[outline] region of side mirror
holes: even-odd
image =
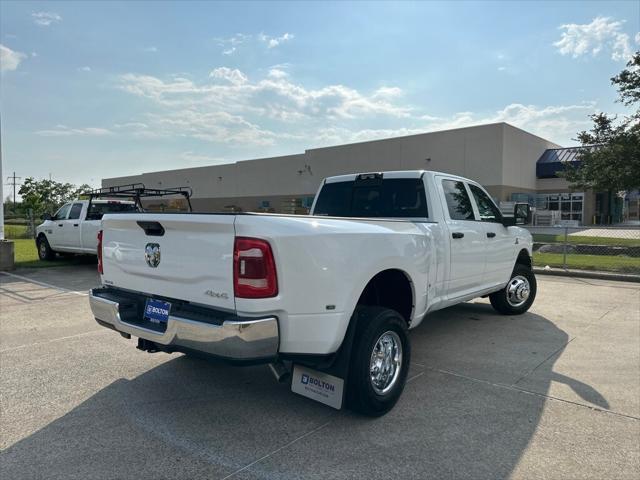
[[[46,221],[52,220],[52,215],[49,213],[44,213],[43,216],[43,220]]]
[[[520,225],[529,224],[531,220],[531,206],[527,203],[516,203],[514,207],[514,217],[516,225]]]
[[[503,216],[502,218],[502,222],[503,226],[507,227],[516,225],[516,218],[511,216]]]

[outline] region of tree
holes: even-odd
[[[89,185],[84,184],[79,187],[69,183],[63,183],[50,180],[36,180],[32,177],[28,177],[23,182],[18,192],[21,196],[25,207],[33,209],[35,215],[40,215],[46,212],[52,213],[64,203],[74,199],[92,189]]]
[[[578,139],[583,147],[597,146],[594,148],[585,148],[580,154],[580,164],[576,167],[568,166],[564,174],[574,189],[588,189],[612,192],[629,191],[640,187],[640,51],[637,51],[622,72],[611,79],[611,83],[616,86],[619,97],[617,101],[636,110],[619,122],[617,117],[602,113],[591,115],[593,126],[590,131],[583,131],[578,134]]]

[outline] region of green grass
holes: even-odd
[[[566,256],[567,268],[572,269],[605,271],[640,274],[640,258],[636,257],[596,255],[569,254]],[[542,267],[548,265],[552,267],[563,267],[563,254],[534,252],[533,259],[534,265]]]
[[[17,239],[12,241],[14,242],[15,256],[14,254],[16,268],[38,268],[57,267],[95,263],[95,257],[84,255],[64,257],[58,256],[54,261],[43,261],[39,260],[34,239]]]
[[[27,236],[28,228],[26,225],[17,225],[5,224],[4,227],[5,234],[5,238],[9,239],[16,238],[23,238]]]
[[[574,269],[607,271],[640,274],[640,258],[634,257],[572,254],[567,254],[567,268]],[[15,260],[17,268],[35,268],[58,267],[92,263],[95,263],[95,256],[72,256],[65,258],[58,256],[54,261],[39,261],[34,240],[30,239],[15,239],[14,243],[15,249]],[[554,267],[563,267],[563,254],[534,252],[533,260],[535,266],[543,267],[547,265]]]
[[[622,238],[604,237],[586,236],[568,235],[567,239],[569,244],[601,245],[612,246],[640,246],[640,233],[633,233],[639,238]],[[533,234],[533,241],[539,243],[564,243],[564,234],[555,235],[547,234]]]

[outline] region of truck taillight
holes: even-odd
[[[102,248],[103,232],[104,231],[100,230],[97,235],[97,250],[98,266],[98,270],[100,274],[103,274],[103,261]]]
[[[234,245],[234,292],[236,297],[243,298],[266,298],[276,296],[278,291],[275,263],[272,251],[268,242],[260,239],[243,237],[236,237]]]

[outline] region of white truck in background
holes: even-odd
[[[36,228],[36,246],[40,260],[54,260],[57,254],[97,254],[97,236],[104,214],[115,214],[141,212],[157,209],[165,211],[192,211],[190,200],[191,189],[187,187],[160,189],[146,188],[144,184],[139,183],[95,189],[86,193],[87,199],[80,199],[66,203],[53,214],[44,214],[43,223]]]
[[[66,254],[87,254],[96,255],[97,249],[97,236],[101,224],[102,216],[107,213],[139,212],[136,204],[132,201],[108,200],[93,200],[90,207],[90,200],[78,200],[64,204],[54,215],[45,215],[43,223],[36,227],[36,246],[40,260],[54,260],[57,253]]]
[[[348,407],[367,415],[378,416],[390,411],[403,391],[410,360],[409,330],[417,327],[428,313],[485,295],[498,312],[509,315],[526,313],[536,296],[536,281],[531,267],[532,239],[528,231],[515,225],[529,217],[529,205],[516,204],[513,217],[504,217],[487,192],[478,183],[454,175],[425,171],[402,171],[346,175],[325,179],[317,193],[310,216],[242,213],[210,214],[128,213],[104,216],[99,236],[98,265],[103,287],[92,290],[89,297],[93,314],[99,324],[117,331],[126,338],[138,337],[138,348],[150,352],[177,352],[218,358],[237,363],[269,363],[278,378],[291,371],[291,390],[340,409],[346,399]]]

